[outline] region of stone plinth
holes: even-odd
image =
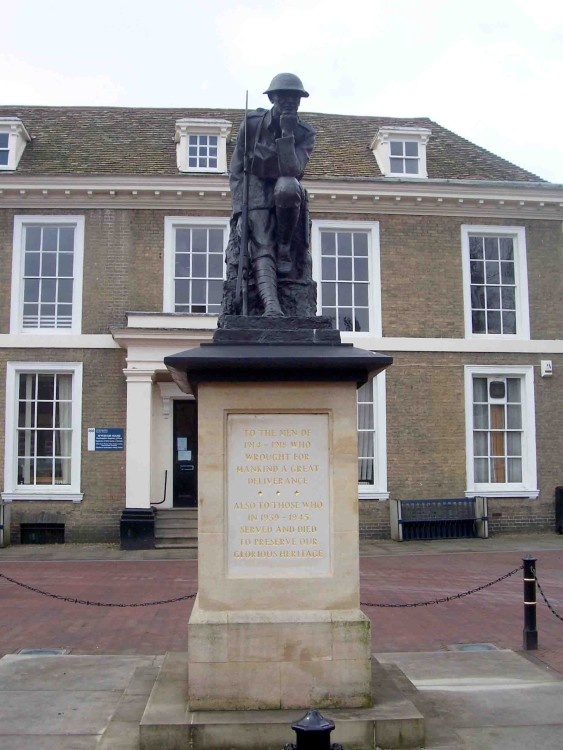
[[[165,359],[177,382],[197,392],[199,455],[199,592],[188,627],[188,704],[191,711],[216,711],[321,708],[359,708],[372,706],[369,620],[359,609],[359,536],[358,527],[356,387],[389,364],[392,359],[327,340],[327,335],[311,334],[307,343],[292,343],[292,331],[279,332],[272,344],[256,343],[251,333],[241,343],[221,341]],[[328,332],[313,319],[304,329]]]
[[[218,710],[338,706],[357,707],[371,705],[369,621],[359,609],[359,577],[356,422],[356,389],[354,383],[282,383],[200,383],[198,391],[200,496],[199,501],[199,596],[188,627],[189,705],[194,710]]]
[[[189,624],[188,656],[189,662],[188,702],[190,710],[233,710],[300,709],[304,707],[371,707],[370,621],[360,610],[271,611],[267,612],[256,610],[223,612],[203,611],[196,603]]]
[[[279,750],[288,742],[296,740],[290,726],[306,712],[302,709],[243,711],[201,711],[186,709],[186,691],[188,663],[186,653],[168,653],[152,691],[140,725],[140,750],[184,750],[189,747],[197,750]],[[341,744],[348,749],[376,750],[381,747],[421,748],[425,740],[425,720],[412,702],[417,690],[394,664],[382,665],[372,658],[372,681],[375,697],[374,705],[366,709],[331,709],[322,713],[336,723],[330,739]]]

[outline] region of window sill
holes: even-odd
[[[22,490],[15,492],[5,492],[0,494],[1,499],[6,503],[17,501],[31,502],[36,501],[60,501],[65,502],[80,503],[83,498],[83,493],[76,493],[44,490],[40,491],[32,490]]]
[[[467,332],[465,338],[472,340],[491,340],[522,341],[529,341],[531,340],[529,335],[517,334],[481,333]]]
[[[373,490],[359,490],[359,501],[367,500],[371,500],[384,501],[389,499],[389,492],[384,492]]]
[[[535,489],[531,489],[527,490],[523,489],[475,489],[473,490],[468,490],[464,493],[466,497],[474,497],[472,496],[491,498],[512,498],[535,499],[539,496],[539,490]]]
[[[350,338],[348,339],[354,338],[354,340],[360,340],[367,339],[373,337],[381,336],[381,333],[373,332],[372,330],[360,331],[349,331],[338,329],[341,335]]]
[[[215,174],[226,175],[227,173],[226,171],[220,168],[199,168],[188,167],[184,168],[179,168],[179,172],[182,174]]]
[[[38,335],[45,335],[49,336],[56,335],[62,335],[66,336],[73,335],[81,335],[81,330],[77,328],[68,328],[64,327],[58,328],[19,328],[10,329],[10,334],[15,335],[29,336]]]
[[[401,180],[405,179],[408,180],[428,180],[427,176],[419,173],[415,174],[395,173],[390,172],[383,176],[390,178]]]

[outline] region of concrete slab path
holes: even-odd
[[[410,698],[426,718],[427,748],[437,750],[522,750],[535,747],[544,750],[559,750],[563,745],[563,680],[559,675],[533,663],[509,650],[483,652],[397,653],[377,655],[381,662],[396,664],[412,682],[419,692]]]
[[[382,663],[397,665],[414,684],[405,694],[426,717],[426,750],[522,750],[535,747],[545,750],[560,750],[563,738],[563,678],[509,650],[484,652],[432,652],[375,654]],[[54,656],[9,656],[0,659],[0,746],[6,750],[139,750],[139,723],[162,657]],[[287,742],[295,739],[288,722]],[[330,719],[330,710],[324,713]]]
[[[163,657],[83,656],[37,656],[7,655],[0,660],[0,747],[4,750],[111,750],[135,750],[138,746],[138,726]]]

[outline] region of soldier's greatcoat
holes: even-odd
[[[313,128],[299,120],[294,136],[281,137],[281,132],[277,132],[271,111],[260,108],[247,114],[247,127],[244,120],[240,128],[230,166],[230,181],[231,195],[234,217],[242,211],[245,128],[249,127],[246,135],[248,151],[250,158],[249,193],[249,210],[270,208],[274,207],[274,189],[277,178],[284,176],[293,177],[301,180],[314,147],[315,133]]]

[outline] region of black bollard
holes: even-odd
[[[296,734],[297,744],[290,744],[285,746],[283,750],[344,750],[340,744],[334,743],[331,747],[330,738],[330,734],[335,727],[334,722],[323,717],[318,711],[311,709],[298,721],[291,725]]]
[[[538,646],[538,634],[536,624],[536,607],[537,603],[536,594],[536,579],[535,575],[536,563],[536,558],[529,557],[523,558],[524,576],[524,617],[523,646],[524,650],[537,650]]]

